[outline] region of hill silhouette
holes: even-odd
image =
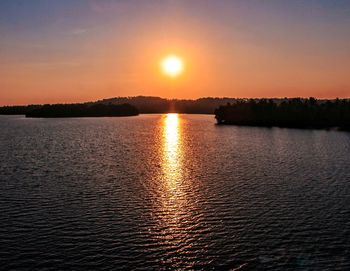
[[[209,97],[201,98],[193,100],[189,99],[167,99],[159,97],[147,96],[138,96],[134,97],[119,97],[101,100],[96,103],[113,104],[128,103],[134,106],[139,109],[140,113],[169,113],[174,112],[178,113],[199,114],[214,114],[215,109],[221,105],[225,105],[227,103],[234,103],[243,99],[229,98],[223,98]]]

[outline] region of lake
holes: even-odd
[[[350,133],[337,131],[221,126],[215,125],[214,116],[168,114],[117,118],[29,119],[19,116],[0,116],[0,269],[11,270],[31,269],[58,270],[167,270],[171,269],[230,270],[350,270]]]

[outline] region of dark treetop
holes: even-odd
[[[285,127],[308,128],[327,128],[336,127],[348,130],[350,129],[350,100],[327,100],[319,101],[314,98],[304,99],[295,98],[286,100],[279,103],[272,100],[265,99],[257,100],[241,101],[234,104],[229,104],[222,106],[215,110],[215,114],[218,124],[246,125],[253,126],[274,126]]]

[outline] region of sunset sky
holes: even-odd
[[[39,103],[78,102],[121,96],[149,95],[174,98],[223,97],[276,97],[315,96],[321,98],[350,97],[350,1],[346,0],[250,0],[146,0],[61,0],[57,1],[41,0],[0,0],[0,105]],[[184,61],[184,69],[178,77],[166,76],[160,69],[160,62],[168,55],[177,55]]]

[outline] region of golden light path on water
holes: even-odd
[[[164,123],[163,159],[163,172],[166,178],[169,190],[174,190],[181,178],[181,152],[182,144],[181,146],[180,127],[180,122],[178,114],[167,114]]]
[[[167,114],[161,119],[162,131],[161,158],[162,162],[161,168],[162,174],[160,186],[162,191],[160,210],[161,215],[158,220],[160,233],[158,241],[167,247],[171,251],[177,252],[174,254],[170,253],[164,259],[164,263],[169,264],[174,267],[178,264],[177,253],[180,253],[187,249],[187,237],[188,233],[186,229],[191,216],[188,209],[188,199],[184,185],[184,166],[183,162],[184,156],[182,128],[182,122],[181,117],[177,114]]]
[[[196,238],[193,233],[195,228],[199,225],[198,216],[198,209],[196,205],[196,194],[193,185],[193,181],[188,171],[188,163],[186,155],[186,141],[185,132],[186,120],[178,114],[171,113],[162,116],[160,123],[161,131],[160,154],[161,164],[159,178],[157,181],[158,191],[157,205],[155,207],[154,214],[157,219],[155,227],[149,232],[156,239],[156,243],[162,247],[166,252],[162,254],[161,263],[173,269],[182,269],[184,265],[189,266],[195,263],[195,258],[192,252],[194,246],[198,245]]]
[[[163,208],[166,213],[168,222],[175,222],[170,220],[175,220],[179,218],[178,216],[179,207],[184,199],[184,194],[181,187],[183,179],[183,164],[182,166],[183,150],[181,132],[181,121],[178,114],[167,114],[164,119],[163,128],[162,158],[163,185],[164,187]]]

